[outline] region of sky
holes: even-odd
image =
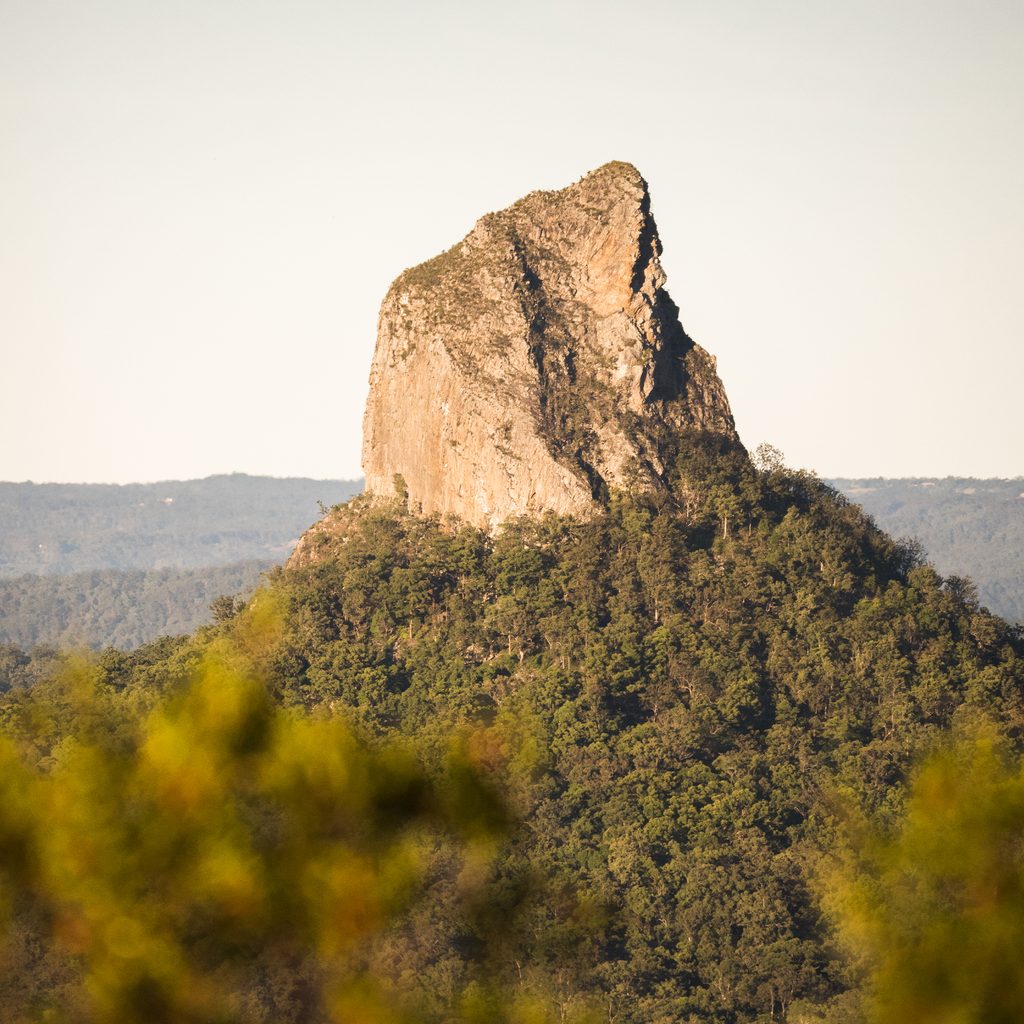
[[[1024,59],[1024,5],[1017,0],[849,0],[711,0],[454,2],[277,0],[0,0],[0,480],[121,482],[195,478],[222,472],[337,478],[360,476],[361,423],[380,301],[397,274],[460,241],[479,217],[534,190],[560,188],[611,159],[633,162],[649,182],[668,284],[688,333],[715,357],[746,446],[766,441],[784,451],[787,463],[831,477],[1024,475]]]

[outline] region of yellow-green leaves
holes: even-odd
[[[358,951],[409,906],[417,891],[424,830],[465,836],[473,849],[486,847],[503,821],[464,755],[453,755],[447,779],[428,779],[411,753],[395,748],[368,750],[337,720],[313,721],[290,716],[271,704],[262,683],[237,671],[238,661],[219,650],[210,655],[189,690],[151,716],[136,746],[113,743],[100,723],[73,743],[49,776],[28,772],[10,741],[0,742],[0,841],[4,894],[20,893],[37,907],[58,947],[84,961],[92,1018],[98,1024],[241,1020],[238,995],[240,975],[256,956],[268,952],[313,965],[306,974],[315,979],[296,999],[340,1022],[400,1020],[402,1007],[361,970]],[[253,617],[250,648],[274,627]],[[88,701],[87,684],[78,681],[78,700]]]
[[[988,743],[981,743],[933,758],[920,773],[908,804],[902,830],[894,839],[861,831],[861,865],[833,888],[830,900],[854,945],[874,964],[873,991],[877,1019],[884,1024],[1008,1024],[1019,1021],[1024,1003],[1024,964],[1019,953],[1024,946],[1024,776],[1006,771]]]

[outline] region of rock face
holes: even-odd
[[[364,424],[363,461],[367,490],[381,496],[406,495],[425,512],[450,513],[490,529],[510,515],[550,510],[585,517],[595,512],[610,487],[651,490],[663,487],[672,436],[691,426],[736,438],[734,422],[713,358],[684,334],[658,259],[661,249],[645,181],[632,165],[613,161],[559,192],[534,192],[502,212],[484,215],[465,239],[445,253],[402,274],[391,287],[381,307]]]

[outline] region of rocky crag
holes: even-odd
[[[402,274],[391,287],[381,307],[364,424],[363,460],[367,490],[379,496],[403,496],[424,512],[452,513],[479,526],[493,528],[509,515],[550,510],[582,516],[591,515],[611,488],[656,489],[663,487],[671,438],[684,428],[695,427],[736,438],[734,422],[713,358],[685,335],[658,259],[661,249],[646,182],[632,165],[613,161],[559,192],[534,192],[502,212],[484,215],[465,239],[445,253]]]
[[[661,249],[646,182],[632,165],[613,161],[559,192],[534,192],[502,212],[484,215],[465,239],[445,253],[402,274],[391,287],[381,307],[364,424],[363,460],[367,490],[379,496],[407,495],[414,508],[451,514],[491,529],[509,515],[550,510],[584,516],[592,514],[610,488],[656,489],[664,486],[666,452],[678,431],[692,426],[736,438],[734,422],[713,358],[685,335],[658,259]]]

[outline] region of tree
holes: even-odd
[[[758,472],[765,475],[784,469],[784,453],[777,448],[763,441],[755,449],[752,461]]]
[[[220,623],[231,619],[235,614],[237,610],[234,596],[229,595],[220,595],[208,606],[211,612],[215,623]]]

